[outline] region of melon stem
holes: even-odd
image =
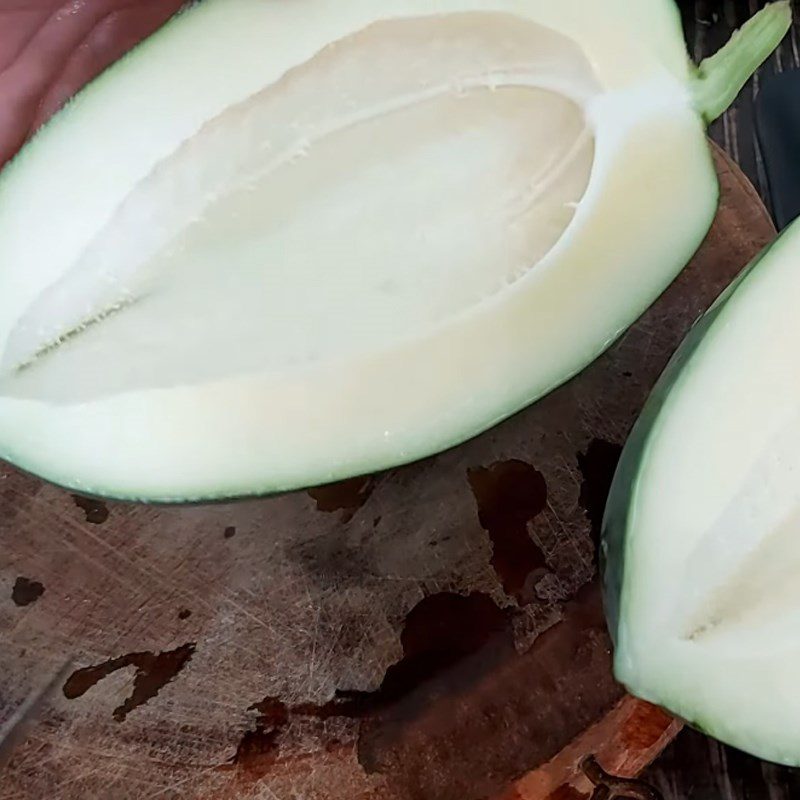
[[[694,104],[707,124],[719,117],[732,103],[747,81],[774,50],[789,30],[792,20],[790,0],[780,0],[766,6],[756,14],[740,29],[735,32],[731,38],[717,53],[701,62],[695,71],[693,81]]]

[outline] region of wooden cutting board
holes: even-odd
[[[596,542],[608,486],[623,442],[651,386],[687,329],[737,272],[775,233],[755,192],[728,158],[716,152],[723,192],[721,210],[705,245],[674,285],[613,349],[572,382],[496,429],[452,451],[408,467],[326,488],[266,500],[185,508],[159,508],[113,504],[77,497],[4,467],[0,468],[0,719],[5,718],[67,658],[73,662],[69,677],[42,712],[0,777],[0,799],[157,798],[347,800],[581,800],[592,792],[580,765],[591,754],[611,773],[634,776],[675,734],[680,726],[659,710],[625,696],[613,680],[596,576]]]

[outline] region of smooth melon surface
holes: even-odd
[[[713,216],[718,192],[700,118],[687,87],[689,67],[675,9],[664,0],[616,0],[600,4],[506,0],[371,3],[349,0],[332,8],[311,0],[288,4],[253,0],[209,0],[187,11],[102,77],[45,128],[0,177],[0,450],[3,457],[60,484],[103,495],[159,501],[227,497],[307,486],[402,463],[436,452],[486,429],[569,378],[605,349],[663,290],[700,244]]]
[[[616,641],[615,670],[619,679],[638,695],[665,706],[717,738],[764,758],[789,764],[800,764],[800,736],[796,722],[800,709],[795,664],[800,653],[800,591],[797,580],[800,557],[800,377],[793,356],[800,342],[800,321],[793,302],[800,291],[800,226],[794,225],[761,256],[694,329],[659,384],[627,446],[614,483],[605,522],[606,585]]]

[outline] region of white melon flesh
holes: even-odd
[[[313,0],[207,0],[185,12],[89,87],[27,146],[0,178],[0,455],[53,481],[87,492],[126,498],[184,500],[264,493],[317,484],[410,461],[464,440],[508,416],[575,374],[608,346],[662,291],[698,247],[715,213],[717,188],[677,14],[668,0],[478,0],[348,0],[332,5]]]
[[[800,294],[800,227],[796,224],[776,242],[692,334],[658,387],[628,445],[611,495],[606,525],[608,587],[621,586],[620,597],[610,597],[617,643],[616,675],[637,694],[665,706],[717,738],[766,759],[800,765],[800,693],[797,675],[800,645],[800,373],[794,355],[800,345],[800,324],[795,301]]]

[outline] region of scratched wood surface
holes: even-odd
[[[657,710],[625,700],[608,673],[608,647],[597,600],[593,539],[621,443],[649,387],[686,328],[734,273],[773,233],[762,208],[735,168],[720,158],[724,203],[712,236],[689,270],[617,347],[576,381],[495,431],[443,456],[387,475],[278,499],[211,508],[163,509],[109,505],[74,497],[5,468],[0,473],[0,721],[68,657],[74,663],[69,676],[1,777],[0,799],[39,797],[369,798],[373,800],[586,797],[590,786],[576,766],[591,751],[613,771],[635,773],[675,730]],[[109,0],[0,2],[0,90],[8,110],[0,119],[0,158],[11,154],[23,137],[79,84],[166,17],[180,3]],[[668,770],[652,773],[652,781],[672,792],[678,778]],[[66,24],[69,37],[52,33]]]

